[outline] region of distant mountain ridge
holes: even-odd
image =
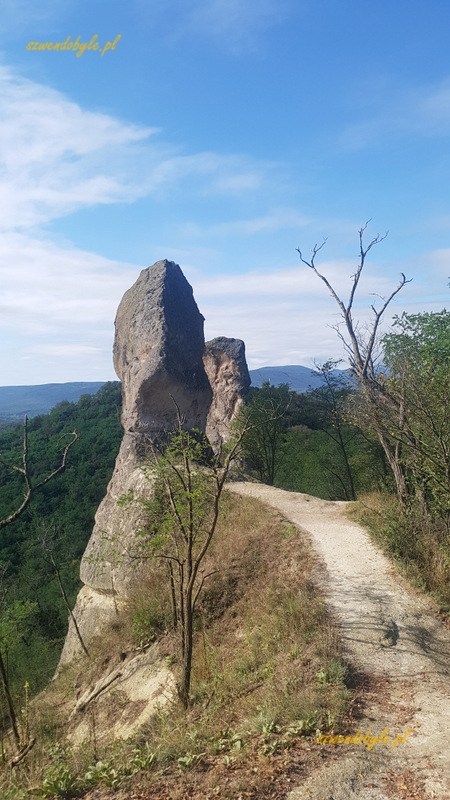
[[[83,394],[95,394],[105,382],[77,382],[59,383],[25,386],[10,386],[0,387],[0,421],[22,420],[25,416],[32,417],[47,413],[55,406],[62,401],[77,402]]]
[[[274,386],[278,386],[282,384],[288,384],[291,390],[298,392],[305,392],[309,390],[318,388],[323,385],[323,378],[310,368],[298,365],[284,365],[282,366],[271,366],[263,367],[249,371],[253,387],[260,387],[264,382],[268,382]],[[349,370],[333,370],[331,374],[337,377],[343,377],[346,381],[349,380]]]
[[[13,421],[21,421],[26,415],[30,418],[48,413],[57,404],[64,401],[77,402],[83,394],[95,394],[106,382],[77,382],[57,383],[23,386],[8,386],[0,387],[0,421],[8,422]],[[253,387],[260,387],[265,381],[274,386],[288,384],[291,389],[298,392],[303,392],[320,387],[324,382],[312,369],[299,365],[289,365],[285,366],[268,366],[249,371]],[[335,370],[333,374],[348,377],[348,370]]]

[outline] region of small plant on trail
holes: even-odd
[[[148,742],[142,747],[133,749],[130,765],[132,772],[135,773],[141,770],[147,770],[152,768],[156,765],[157,759],[157,754],[149,748]]]
[[[85,774],[82,782],[86,786],[93,786],[102,785],[112,789],[117,788],[125,775],[124,771],[120,767],[116,769],[110,762],[98,761],[89,767]]]
[[[205,752],[201,753],[186,753],[186,755],[177,759],[177,763],[184,769],[189,769],[195,766],[206,754]]]

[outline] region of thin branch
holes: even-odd
[[[64,470],[66,465],[68,452],[78,438],[76,431],[71,433],[72,439],[64,448],[60,465],[42,480],[35,484],[32,483],[29,472],[28,441],[28,418],[25,416],[24,425],[22,456],[23,467],[11,466],[10,468],[24,475],[25,489],[24,499],[14,512],[0,521],[0,529],[12,523],[22,514],[29,504],[35,491],[42,487]]]
[[[203,575],[198,589],[193,600],[193,609],[194,611],[200,594],[203,588],[204,584],[207,579],[213,575],[218,573],[218,570],[214,570],[204,575]]]

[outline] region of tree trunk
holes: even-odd
[[[407,492],[406,481],[404,471],[398,456],[398,452],[392,450],[382,431],[378,429],[377,434],[393,474],[396,487],[397,498],[402,508],[405,508],[407,504]]]
[[[0,672],[3,689],[8,709],[8,714],[11,724],[13,734],[17,749],[19,752],[21,743],[14,703],[10,691],[8,677],[2,654],[0,651]]]
[[[183,667],[182,680],[179,690],[179,695],[184,708],[188,708],[190,701],[190,692],[192,665],[193,643],[193,611],[192,592],[188,588],[185,599],[184,639]]]

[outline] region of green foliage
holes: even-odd
[[[38,608],[37,603],[30,601],[21,601],[15,600],[4,608],[0,613],[0,649],[4,650],[5,648],[10,652],[21,638],[25,636],[26,630],[32,623],[32,619]]]
[[[157,759],[156,752],[151,750],[147,742],[143,746],[134,748],[131,755],[130,764],[131,771],[135,773],[141,770],[149,770],[155,766]]]
[[[433,595],[444,611],[450,613],[450,546],[447,521],[427,514],[416,504],[407,509],[401,509],[394,497],[385,494],[381,495],[374,494],[364,498],[357,508],[357,518],[368,527],[374,538],[389,555],[394,558],[400,569],[408,579],[421,589]]]
[[[184,769],[190,769],[196,766],[206,754],[205,752],[201,753],[194,753],[188,752],[184,756],[177,758],[177,764]]]
[[[44,798],[66,798],[73,797],[78,787],[78,781],[68,767],[62,764],[58,764],[53,766],[49,766],[46,770],[40,789],[40,795]]]
[[[110,788],[117,788],[120,784],[124,776],[124,769],[116,768],[111,762],[105,761],[98,761],[89,767],[85,774],[82,782],[84,786],[89,787],[100,785]]]
[[[320,369],[325,381],[323,387],[304,394],[290,391],[287,386],[272,387],[267,384],[251,394],[248,405],[241,416],[240,424],[249,423],[249,429],[243,440],[246,467],[261,480],[286,489],[311,494],[327,499],[352,499],[357,493],[386,484],[386,469],[381,449],[375,441],[363,436],[357,427],[348,420],[348,405],[354,401],[355,392],[334,375],[335,362],[329,362]]]
[[[141,595],[135,599],[132,616],[132,628],[131,632],[133,641],[138,647],[142,647],[152,642],[167,629],[170,620],[167,609],[161,603],[161,598],[153,594]]]
[[[27,790],[22,787],[15,785],[11,785],[8,787],[2,788],[2,792],[1,796],[2,800],[26,800],[29,798],[29,794]]]
[[[384,351],[386,364],[389,370],[386,380],[387,390],[401,410],[400,422],[391,426],[391,435],[399,440],[402,446],[401,458],[406,474],[409,494],[420,498],[429,512],[446,515],[450,510],[450,418],[448,408],[450,393],[450,312],[444,311],[411,315],[404,313],[394,320],[395,332],[384,337]]]
[[[304,426],[298,426],[287,431],[282,446],[275,478],[275,485],[281,488],[313,495],[324,499],[337,500],[347,499],[343,477],[342,456],[338,445],[322,430],[312,430]],[[385,468],[379,447],[353,434],[348,445],[348,459],[353,472],[356,494],[384,485],[386,478]]]
[[[287,385],[274,387],[265,382],[261,388],[253,393],[247,406],[242,410],[238,424],[239,427],[247,429],[243,441],[243,455],[247,465],[259,478],[263,482],[273,485],[281,448],[287,426],[287,415],[293,393],[289,389]]]
[[[94,515],[111,475],[122,434],[120,423],[120,385],[111,383],[103,386],[95,396],[83,396],[77,404],[62,402],[50,414],[32,419],[28,422],[30,467],[33,477],[37,479],[58,465],[60,452],[67,440],[67,434],[76,429],[79,438],[70,452],[65,471],[36,493],[29,507],[21,517],[0,532],[0,562],[5,565],[4,586],[7,590],[5,609],[29,608],[28,604],[33,603],[32,627],[17,639],[13,654],[9,653],[9,672],[12,691],[17,694],[27,679],[33,694],[43,686],[54,671],[67,628],[67,614],[53,570],[44,558],[40,542],[43,524],[60,532],[53,551],[69,598],[73,605],[79,586],[78,565],[92,529]],[[23,484],[17,473],[0,464],[0,519],[9,515],[23,497]],[[0,431],[0,452],[5,463],[13,465],[21,463],[23,430],[21,426]]]
[[[174,794],[196,769],[202,769],[206,753],[209,766],[216,755],[219,770],[222,763],[229,766],[242,759],[252,766],[258,753],[269,754],[291,746],[297,738],[338,723],[348,706],[345,685],[338,680],[345,672],[339,661],[339,654],[322,598],[308,578],[312,558],[305,543],[275,514],[254,500],[229,494],[208,554],[207,571],[220,569],[219,577],[237,584],[221,611],[207,618],[201,608],[201,625],[195,633],[192,700],[195,707],[188,713],[176,702],[158,711],[140,732],[138,742],[104,743],[102,725],[96,728],[97,734],[80,749],[60,745],[49,747],[59,733],[53,729],[49,715],[57,716],[57,707],[66,705],[67,692],[72,693],[74,676],[79,670],[62,673],[33,705],[32,729],[38,740],[30,758],[15,771],[16,793],[4,788],[11,776],[7,769],[0,778],[0,796],[22,799],[20,783],[33,787],[32,795],[49,799],[102,794],[102,784],[130,797],[142,787],[143,776],[131,777],[143,770],[152,770],[147,782],[165,785],[168,794]],[[158,573],[152,573],[148,583],[140,584],[139,591],[159,590]],[[321,685],[315,676],[322,669],[328,678]],[[59,734],[62,739],[66,729],[61,714]],[[110,655],[107,642],[103,643],[102,658]],[[161,563],[152,559],[146,563],[153,570]],[[170,595],[165,591],[165,605],[170,614]],[[162,645],[171,648],[171,636]]]
[[[65,748],[59,745],[55,745],[49,752],[50,762],[44,771],[41,783],[39,787],[39,793],[42,798],[52,798],[57,797],[62,799],[73,797],[79,787],[78,779],[75,773],[71,767],[69,758]]]
[[[327,685],[338,685],[344,683],[347,675],[347,668],[340,659],[331,659],[330,660],[326,668],[322,669],[316,673],[316,677],[320,685],[326,686]]]
[[[180,430],[173,433],[164,452],[158,455],[156,465],[148,468],[147,474],[150,481],[156,481],[152,500],[140,500],[147,511],[148,523],[145,530],[140,532],[150,550],[157,556],[166,555],[167,548],[172,551],[174,542],[180,540],[181,545],[185,535],[192,534],[192,544],[201,548],[208,533],[211,519],[214,514],[214,507],[210,500],[216,483],[214,472],[204,467],[211,458],[211,448],[205,436],[196,430]]]

